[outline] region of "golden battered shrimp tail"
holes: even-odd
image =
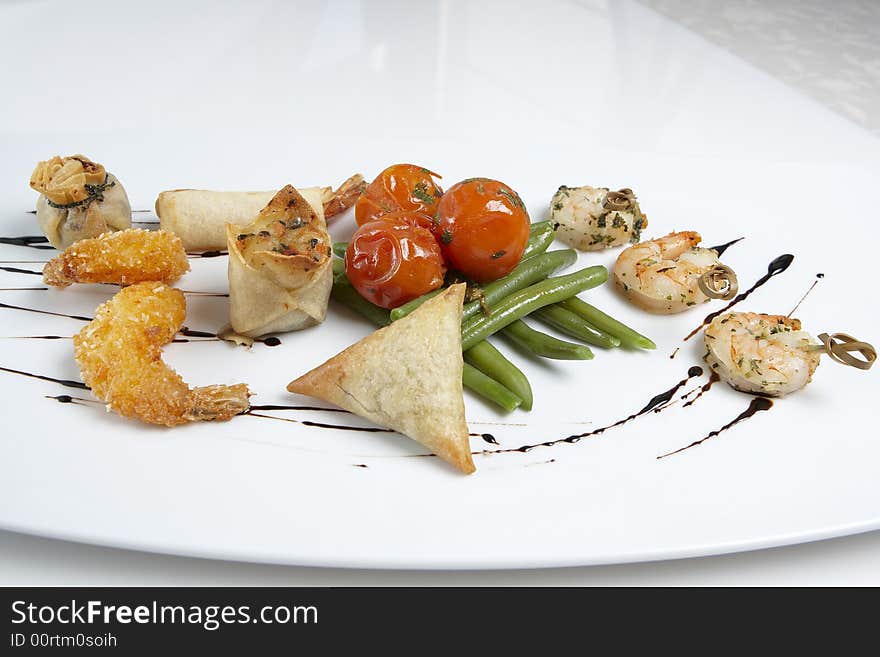
[[[180,237],[165,231],[151,231],[140,229],[129,229],[110,233],[105,233],[95,238],[79,240],[45,265],[43,273],[46,284],[58,287],[65,287],[73,283],[101,283],[127,285],[148,281],[156,281],[170,283],[178,279],[190,269]]]
[[[188,409],[184,414],[185,419],[193,421],[228,420],[236,415],[248,412],[250,392],[246,384],[236,384],[231,386],[223,385],[213,385],[196,388],[190,391]]]
[[[91,389],[93,394],[120,415],[138,419],[151,424],[173,426],[199,420],[226,420],[247,410],[249,393],[244,383],[231,386],[218,385],[191,389],[177,373],[161,360],[161,348],[172,340],[185,320],[186,304],[183,293],[160,282],[142,282],[123,289],[97,309],[95,317],[73,338],[75,355],[83,380]]]

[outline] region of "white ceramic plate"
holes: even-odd
[[[535,65],[496,33],[472,40],[484,10],[440,4],[438,46],[411,80],[400,50],[420,52],[393,28],[369,15],[333,23],[333,2],[313,15],[320,37],[302,52],[275,35],[273,49],[222,52],[216,67],[199,60],[214,32],[203,30],[196,44],[179,37],[165,57],[147,67],[136,52],[108,60],[105,72],[113,88],[137,70],[153,101],[122,100],[105,90],[105,123],[95,123],[93,108],[70,101],[77,85],[48,88],[13,76],[21,106],[2,108],[4,156],[0,164],[3,236],[33,235],[35,195],[25,185],[35,161],[60,152],[84,152],[107,164],[128,188],[134,208],[149,210],[158,191],[175,187],[264,188],[337,183],[358,169],[370,177],[392,161],[416,161],[444,174],[446,184],[474,175],[497,177],[518,189],[537,221],[560,183],[632,186],[651,221],[647,236],[697,228],[711,245],[746,236],[725,257],[745,288],[781,253],[795,254],[794,263],[739,308],[787,314],[821,273],[826,274],[796,313],[813,333],[845,331],[876,343],[877,306],[866,302],[864,286],[874,279],[873,237],[864,192],[877,182],[879,160],[876,141],[757,73],[634,6],[567,9],[552,20],[557,32],[578,21],[594,32],[585,46],[561,40],[570,66],[588,60],[597,72],[594,88],[573,83],[567,71]],[[736,417],[750,399],[719,384],[686,409],[681,402],[576,444],[476,457],[477,474],[464,478],[402,436],[330,430],[271,418],[239,417],[226,424],[197,424],[163,431],[105,413],[99,404],[65,404],[51,398],[86,393],[48,381],[0,371],[5,424],[0,436],[0,527],[94,543],[219,558],[344,567],[488,568],[593,564],[714,554],[859,532],[880,527],[880,445],[873,422],[878,377],[824,362],[808,388],[699,446],[661,461],[657,456],[707,435]],[[720,303],[676,316],[650,317],[628,306],[607,286],[584,296],[653,338],[659,349],[652,353],[598,352],[591,363],[534,362],[497,339],[496,344],[523,367],[535,390],[535,411],[502,415],[467,395],[468,418],[475,433],[493,433],[503,449],[598,429],[639,410],[701,361],[700,340],[680,340]],[[171,344],[165,357],[192,384],[247,381],[261,404],[297,404],[306,401],[285,393],[286,383],[362,336],[371,329],[348,312],[334,307],[323,325],[248,351],[215,342]],[[0,366],[61,379],[78,379],[70,339],[82,321],[0,307]],[[39,276],[0,270],[0,302],[66,314],[89,315],[111,292],[102,286],[39,291]],[[193,271],[178,283],[183,290],[226,291],[225,259],[192,260]],[[188,327],[214,331],[226,321],[224,297],[189,296]],[[0,244],[2,267],[39,270],[49,251]],[[529,53],[550,52],[548,16],[525,16],[514,28],[530,40]],[[266,413],[294,421],[363,425],[357,418],[331,411]],[[347,238],[354,221],[348,214],[330,227],[335,238]],[[612,265],[617,251],[581,257],[581,263]],[[178,70],[181,61],[201,74],[201,93]],[[425,93],[413,95],[386,91],[402,81]],[[32,8],[16,7],[18,25],[30,25]],[[310,96],[277,80],[309,81]],[[649,62],[664,52],[666,78]],[[94,35],[101,47],[112,47],[116,36]],[[570,105],[547,95],[565,87]],[[58,52],[34,55],[47,66]],[[707,378],[693,379],[680,392],[689,392]],[[473,449],[497,449],[473,437]],[[333,51],[321,35],[346,45]]]

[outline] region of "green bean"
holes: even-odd
[[[527,378],[521,371],[490,343],[486,341],[481,341],[465,351],[463,355],[466,361],[501,384],[522,400],[522,409],[531,411],[533,400],[531,387]]]
[[[532,316],[566,334],[593,345],[606,348],[613,348],[620,345],[620,340],[591,326],[579,316],[564,308],[559,303],[536,310]]]
[[[463,308],[463,320],[469,319],[480,312],[482,305],[491,307],[513,293],[544,279],[551,274],[574,263],[578,257],[574,249],[562,249],[540,254],[523,261],[507,275],[482,287],[481,292],[481,300],[466,303]]]
[[[420,306],[421,304],[439,294],[446,289],[442,287],[422,295],[396,308],[392,309],[391,314],[391,320],[395,321],[408,315]]]
[[[472,391],[496,404],[508,412],[513,411],[522,404],[522,400],[505,387],[470,364],[465,362],[463,368],[463,385]]]
[[[594,356],[592,351],[585,345],[564,341],[536,330],[531,327],[522,320],[518,320],[503,328],[501,333],[515,344],[537,356],[553,359],[570,360],[591,360]]]
[[[555,238],[556,232],[550,222],[541,222],[532,225],[529,239],[523,253],[521,260],[524,260],[530,257],[544,252],[553,242]]]
[[[570,274],[541,281],[509,295],[493,307],[491,315],[474,317],[464,322],[462,332],[462,349],[466,350],[513,322],[542,307],[561,301],[605,282],[608,275],[606,268],[602,266],[594,266]],[[561,252],[553,252],[525,261],[524,266],[533,260]]]
[[[559,304],[565,309],[576,314],[597,328],[619,339],[622,346],[630,348],[656,349],[655,343],[648,338],[577,297],[573,297]]]
[[[548,227],[553,229],[553,222],[547,220],[543,221],[535,222],[530,224],[530,235],[533,235],[538,232],[543,230]]]
[[[334,257],[332,262],[333,272],[334,277],[345,273],[345,266],[344,261],[340,258]]]
[[[335,255],[340,258],[344,258],[348,246],[348,242],[335,242],[332,246],[332,250]]]
[[[360,295],[343,273],[335,277],[331,291],[331,297],[336,301],[350,308],[378,326],[386,326],[391,323],[389,312],[369,302]]]

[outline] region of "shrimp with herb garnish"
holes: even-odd
[[[721,379],[740,391],[776,397],[786,395],[807,385],[819,364],[821,353],[810,334],[801,329],[801,321],[784,316],[744,312],[731,312],[716,317],[708,326],[703,337],[706,348],[705,360]]]
[[[699,280],[720,266],[719,256],[716,251],[698,246],[701,240],[699,233],[692,231],[670,233],[663,237],[633,245],[622,252],[615,263],[613,274],[615,283],[627,299],[637,306],[650,312],[661,314],[677,313],[710,300]],[[725,294],[721,298],[729,298],[733,295]],[[735,279],[731,279],[730,286],[735,285]]]
[[[641,231],[647,226],[647,217],[642,213],[632,189],[624,188],[616,191],[588,186],[574,187],[561,186],[550,201],[550,219],[558,225],[557,235],[560,240],[580,250],[593,251],[639,242]]]

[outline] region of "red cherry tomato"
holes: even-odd
[[[421,212],[401,210],[382,215],[379,220],[402,221],[410,225],[420,227],[434,233],[436,228],[436,222],[432,216]]]
[[[355,220],[360,225],[395,211],[419,211],[434,217],[438,201],[444,192],[434,179],[441,177],[424,168],[410,164],[395,164],[382,171],[362,193],[355,205]]]
[[[394,219],[382,219],[368,222],[359,227],[350,241],[345,256],[346,274],[354,287],[364,298],[383,308],[393,308],[441,286],[446,271],[440,247],[430,230],[399,217]],[[412,220],[418,222],[420,218],[416,217]]]
[[[529,237],[530,219],[524,204],[516,192],[500,181],[482,178],[471,178],[456,184],[444,194],[439,204],[435,232],[440,240],[447,265],[477,282],[488,282],[506,275],[517,265],[521,258]]]

